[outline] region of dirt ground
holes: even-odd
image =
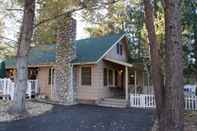
[[[197,131],[197,112],[186,112],[184,115],[184,131]],[[154,125],[152,129],[152,131],[157,131],[157,126],[158,128],[157,123],[155,120]]]

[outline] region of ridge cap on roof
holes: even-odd
[[[89,37],[81,39],[75,40],[74,42],[85,40],[99,39],[110,37],[112,37],[116,35],[122,35],[120,36],[127,34],[125,32],[121,32],[119,33],[112,33],[101,36],[97,37]]]

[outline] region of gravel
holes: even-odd
[[[26,102],[26,107],[28,115],[24,116],[20,117],[22,116],[12,115],[14,114],[9,114],[7,111],[9,108],[11,104],[11,102],[0,100],[0,122],[10,121],[14,120],[23,119],[27,117],[37,116],[42,114],[46,112],[51,110],[53,107],[53,105],[49,104],[34,102],[30,101]]]

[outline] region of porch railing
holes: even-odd
[[[150,94],[130,94],[130,105],[131,107],[142,108],[155,108],[156,106],[155,99],[154,95]],[[184,104],[185,110],[192,111],[197,111],[197,96],[185,96],[184,100]]]
[[[0,79],[0,96],[4,99],[9,99],[9,97],[12,101],[14,98],[14,93],[15,87],[15,83],[13,82],[9,79]],[[38,86],[38,80],[28,80],[27,86],[28,84],[28,86],[26,90],[26,95],[29,96],[27,97],[31,99],[32,95],[37,95],[39,93]]]

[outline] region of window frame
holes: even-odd
[[[90,66],[83,66],[82,68],[81,66],[80,77],[80,82],[81,86],[91,86],[92,84],[92,67]],[[83,69],[85,68],[89,68],[90,70],[90,76],[87,77],[90,77],[90,81],[86,83],[85,81],[85,84],[83,80],[84,80],[83,76],[84,78],[83,73]],[[86,79],[86,78],[85,77],[85,79]],[[88,84],[87,85],[87,83],[88,83]]]
[[[119,47],[119,43],[117,43],[116,47],[116,51],[118,55],[120,53],[119,50],[120,52]]]
[[[55,69],[53,68],[49,68],[48,73],[48,85],[54,84],[54,77]]]
[[[118,44],[117,42],[116,49],[117,54],[122,56],[123,54],[123,47],[122,43],[119,42]]]
[[[108,69],[108,84],[109,86],[113,86],[114,82],[114,78],[113,69]],[[110,75],[111,72],[111,77]],[[111,79],[110,80],[110,78],[111,78]]]
[[[119,46],[120,50],[119,52],[122,57],[123,53],[123,45],[121,44],[119,44],[120,48]]]

